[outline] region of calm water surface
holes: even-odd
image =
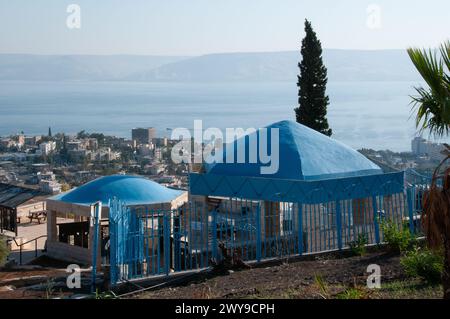
[[[167,128],[183,127],[192,128],[194,119],[202,119],[205,127],[218,127],[222,129],[229,127],[261,127],[276,121],[287,119],[295,119],[293,110],[297,102],[297,88],[295,83],[197,83],[193,84],[179,83],[94,82],[22,82],[0,81],[0,135],[9,135],[23,130],[26,134],[46,134],[49,126],[56,132],[76,133],[81,130],[130,137],[132,127],[156,127],[160,135],[168,134]],[[415,134],[414,121],[411,117],[410,95],[414,93],[413,86],[419,84],[408,82],[332,82],[327,85],[331,103],[328,112],[329,121],[334,133],[333,137],[355,148],[367,147],[377,149],[410,150],[410,141]]]

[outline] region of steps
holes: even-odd
[[[44,253],[41,249],[37,249],[37,255],[33,247],[33,249],[31,250],[23,250],[22,253],[22,265],[25,265],[31,262],[35,259],[45,254]],[[8,261],[14,260],[18,265],[20,262],[20,251],[18,250],[13,250],[15,251],[11,251],[10,255],[8,257]]]

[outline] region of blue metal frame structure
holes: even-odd
[[[221,242],[232,254],[238,255],[243,261],[258,262],[263,260],[344,249],[361,236],[366,236],[369,244],[377,244],[384,240],[378,223],[381,218],[391,220],[400,226],[410,217],[411,201],[404,183],[404,172],[394,173],[316,181],[285,180],[232,176],[220,176],[209,174],[190,174],[190,195],[199,195],[178,209],[159,209],[142,206],[129,206],[118,199],[110,200],[110,231],[111,245],[110,260],[112,285],[128,280],[205,268],[211,266],[211,260],[221,260],[222,254],[218,247]],[[419,213],[420,207],[414,205],[414,212]],[[214,205],[207,200],[214,197]]]
[[[97,264],[98,247],[100,228],[100,222],[101,208],[102,206],[101,201],[91,205],[91,224],[94,231],[93,235],[92,256],[92,261],[91,284],[91,292],[94,292],[96,288]]]
[[[277,179],[255,177],[229,176],[209,174],[202,174],[192,173],[189,177],[189,190],[191,195],[234,197],[256,200],[262,200],[280,202],[298,202],[310,204],[349,199],[388,195],[403,192],[404,188],[404,172],[395,172],[397,173],[380,174],[364,176],[333,179],[317,181],[312,181]]]

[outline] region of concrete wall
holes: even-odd
[[[92,255],[91,249],[77,246],[70,245],[68,244],[55,241],[47,241],[47,255],[53,258],[82,264],[87,265],[91,265]]]

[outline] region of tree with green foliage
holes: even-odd
[[[306,35],[302,42],[301,50],[302,60],[298,65],[300,72],[297,85],[299,88],[298,97],[298,106],[295,110],[296,116],[296,121],[319,132],[328,136],[332,136],[332,131],[329,127],[326,116],[329,103],[329,98],[326,94],[327,74],[327,70],[322,61],[322,50],[321,43],[308,20],[305,20],[305,29]]]
[[[76,139],[81,139],[88,138],[89,136],[88,132],[87,134],[85,130],[81,130],[83,131],[78,132],[76,137],[78,138]]]
[[[102,133],[93,133],[89,135],[90,138],[94,138],[97,139],[97,140],[99,147],[106,146],[106,136]]]

